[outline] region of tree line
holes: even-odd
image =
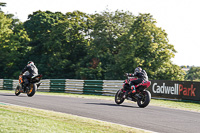
[[[172,63],[170,59],[174,57],[175,50],[173,45],[169,43],[166,32],[161,28],[156,26],[156,21],[151,14],[139,14],[137,17],[128,11],[120,11],[110,12],[106,10],[100,13],[88,14],[78,11],[68,12],[64,14],[60,12],[42,11],[36,11],[29,15],[27,21],[21,22],[11,14],[6,14],[0,10],[0,70],[1,68],[0,78],[12,78],[17,79],[19,74],[28,61],[30,60],[34,61],[39,70],[39,73],[43,74],[44,78],[61,79],[99,79],[103,80],[108,79],[124,79],[124,73],[129,72],[129,73],[134,72],[135,67],[139,66],[146,70],[150,79],[175,80],[184,80],[185,72],[178,66]]]

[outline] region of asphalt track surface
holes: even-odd
[[[104,100],[91,99],[70,97],[64,96],[60,96],[38,95],[36,92],[36,95],[32,97],[28,97],[24,94],[20,94],[19,96],[15,96],[14,94],[10,93],[0,93],[0,103],[8,103],[23,106],[54,111],[76,115],[105,121],[130,126],[161,133],[200,133],[200,113],[188,111],[158,107],[149,105],[148,107],[144,108],[138,108],[137,104],[131,103],[126,102],[120,105],[116,105],[114,101]]]

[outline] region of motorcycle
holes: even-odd
[[[32,97],[35,93],[36,92],[38,87],[39,87],[41,83],[40,81],[42,77],[42,76],[40,73],[39,75],[33,76],[29,79],[27,80],[29,80],[29,84],[27,85],[25,85],[25,83],[22,77],[22,75],[19,76],[19,83],[16,88],[15,91],[15,95],[17,96],[21,93],[25,93],[30,97]]]
[[[117,91],[117,93],[115,95],[115,100],[116,104],[120,104],[124,102],[125,99],[130,100],[138,103],[137,104],[137,105],[142,108],[146,107],[150,102],[151,98],[151,93],[147,90],[146,89],[151,85],[151,81],[141,81],[143,82],[137,85],[135,85],[136,92],[134,93],[132,93],[126,97],[125,94],[126,92],[130,90],[131,86],[130,88],[130,82],[137,79],[136,77],[130,77],[128,73],[127,75],[126,74],[127,78],[124,82],[123,87],[123,88]]]

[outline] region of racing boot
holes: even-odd
[[[131,89],[128,93],[128,96],[132,97],[130,96],[136,93],[136,91],[135,86],[133,85],[132,84]]]
[[[134,85],[132,85],[131,88],[131,92],[134,94],[136,91],[136,89]]]

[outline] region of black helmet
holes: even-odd
[[[134,73],[139,72],[143,71],[142,70],[142,68],[141,67],[137,67],[134,72]]]

